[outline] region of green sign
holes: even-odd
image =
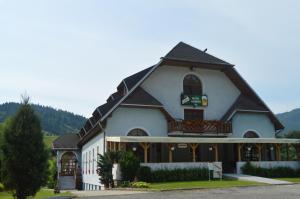
[[[208,99],[206,95],[190,95],[182,94],[181,97],[181,105],[185,105],[202,106],[207,106],[208,104]]]

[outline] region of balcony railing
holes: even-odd
[[[168,130],[169,134],[172,133],[181,132],[182,134],[189,133],[197,134],[201,135],[202,134],[221,135],[228,134],[232,133],[232,124],[229,122],[216,121],[200,120],[177,120],[175,121],[170,121],[168,124]]]

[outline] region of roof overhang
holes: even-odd
[[[136,136],[119,136],[117,137],[106,137],[106,141],[113,142],[137,143],[143,143],[141,142],[148,143],[215,143],[213,144],[222,143],[261,143],[270,144],[274,143],[283,144],[300,144],[300,139],[292,139],[270,138],[206,138],[196,137],[198,138],[192,137],[158,137]]]

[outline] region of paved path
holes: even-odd
[[[223,198],[232,199],[300,199],[300,185],[298,184],[296,185],[277,185],[267,186],[249,187],[245,187],[225,189],[216,189],[202,190],[180,191],[153,192],[151,193],[141,193],[128,195],[108,196],[83,197],[79,199],[82,199],[133,199],[193,199],[225,199]]]
[[[145,191],[140,191],[122,190],[111,190],[93,191],[80,191],[74,190],[69,192],[73,194],[74,195],[80,197],[86,197],[99,196],[103,196],[120,195],[130,195],[134,194],[149,193]]]
[[[269,184],[276,185],[282,185],[286,184],[286,185],[290,184],[294,184],[293,183],[285,181],[273,179],[261,177],[255,176],[246,175],[242,174],[223,174],[224,176],[240,180],[252,181],[256,182]]]

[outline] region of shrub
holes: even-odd
[[[295,170],[291,168],[287,167],[280,167],[266,168],[258,167],[253,165],[249,162],[248,162],[241,168],[243,173],[245,174],[257,176],[272,178],[291,177],[300,177],[300,169]]]
[[[106,152],[104,155],[98,154],[97,171],[98,175],[100,176],[100,180],[103,185],[104,183],[105,188],[113,187],[114,185],[112,171],[113,164],[116,162],[118,162],[120,156],[118,152]]]
[[[137,174],[137,178],[139,181],[150,182],[151,182],[151,181],[152,177],[151,179],[152,174],[151,172],[151,168],[146,166],[142,166],[138,169]]]
[[[140,162],[138,158],[131,152],[124,152],[122,155],[122,156],[119,163],[120,163],[122,179],[124,181],[133,181],[136,176],[137,170],[138,170],[140,166]]]
[[[3,192],[4,190],[4,186],[1,182],[0,184],[0,192]]]
[[[188,169],[180,169],[168,170],[166,169],[151,171],[151,177],[152,175],[150,182],[161,182],[180,181],[188,181],[203,180],[207,180],[208,178],[208,169],[204,168],[192,168]]]
[[[145,182],[139,181],[141,182],[134,182],[130,185],[134,188],[149,188],[150,186],[150,184]]]

